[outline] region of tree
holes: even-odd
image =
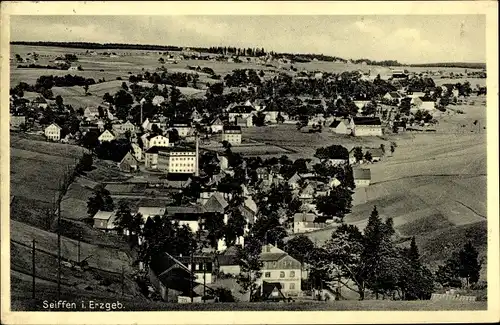
[[[237,255],[237,260],[239,261],[240,269],[240,273],[237,278],[237,282],[242,286],[242,293],[249,292],[250,297],[250,301],[255,301],[258,286],[257,282],[261,277],[262,273],[261,270],[263,266],[260,256],[262,248],[262,244],[258,239],[253,236],[249,236],[245,238],[245,243],[244,247],[238,248]]]
[[[241,212],[238,205],[234,206],[230,205],[228,211],[227,211],[229,215],[227,223],[224,228],[226,245],[228,247],[232,246],[239,237],[244,235],[246,225],[247,225],[245,218]]]
[[[459,254],[459,266],[458,273],[461,278],[465,278],[467,287],[474,283],[477,283],[479,279],[479,274],[481,267],[481,265],[478,259],[479,254],[473,245],[471,241],[468,241],[463,247]]]
[[[121,87],[123,90],[128,91],[129,89],[129,88],[126,82],[122,82]]]
[[[88,199],[87,206],[87,210],[89,215],[91,216],[95,215],[98,211],[113,211],[114,207],[113,201],[111,197],[109,192],[103,186],[95,190],[93,196]]]
[[[310,238],[304,235],[301,235],[294,237],[287,242],[285,251],[292,257],[299,261],[303,264],[308,261],[308,257],[309,253],[313,250],[315,246],[313,242],[312,242]]]
[[[380,148],[385,155],[385,145],[384,144],[380,144]]]
[[[113,104],[114,103],[114,99],[113,96],[110,95],[109,92],[106,92],[103,97],[103,101],[109,103],[109,104]]]
[[[266,117],[264,113],[260,112],[259,111],[256,115],[252,116],[252,123],[256,126],[258,127],[266,125],[265,124],[265,117]]]
[[[321,196],[317,197],[315,201],[318,211],[325,216],[339,218],[341,221],[345,215],[351,212],[352,202],[352,196],[353,192],[349,189],[343,186],[339,186],[331,189],[329,194],[325,196]]]
[[[392,143],[390,147],[391,153],[392,154],[393,154],[395,150],[395,147]]]
[[[59,95],[58,96],[57,95],[55,99],[56,105],[59,107],[57,108],[62,108],[63,104],[63,98]]]
[[[180,139],[180,137],[177,129],[173,129],[168,131],[169,142],[173,143],[177,143]]]
[[[373,161],[372,160],[372,156],[371,152],[367,151],[364,156],[364,159],[369,162]]]
[[[355,147],[354,150],[354,156],[357,162],[362,161],[363,159],[363,155],[362,148],[360,147]]]
[[[349,158],[349,154],[348,150],[344,147],[340,145],[331,145],[333,146],[318,148],[313,156],[322,160],[333,159],[347,159]]]
[[[86,96],[88,94],[89,86],[86,82],[83,86],[83,88]]]
[[[207,233],[208,244],[212,247],[217,248],[218,241],[224,237],[224,223],[223,216],[218,213],[205,213],[202,222],[203,228]]]
[[[127,231],[130,235],[132,228],[131,226],[133,221],[133,216],[127,202],[123,201],[122,200],[119,204],[116,214],[115,224],[120,233],[124,233],[124,231]]]

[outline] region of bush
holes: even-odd
[[[235,302],[235,300],[230,289],[224,288],[219,287],[214,290],[214,295],[219,298],[218,299],[219,302]]]

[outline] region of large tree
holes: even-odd
[[[353,192],[349,189],[343,186],[339,186],[331,189],[329,194],[324,196],[320,196],[315,199],[316,205],[319,212],[328,217],[335,217],[341,220],[343,219],[345,215],[351,212],[352,202],[352,196]]]
[[[250,297],[250,301],[254,301],[257,295],[258,281],[261,277],[262,273],[261,271],[263,264],[260,258],[262,247],[262,243],[254,236],[246,236],[244,247],[238,248],[237,257],[240,267],[240,273],[237,278],[237,282],[241,285],[243,293],[249,292]]]
[[[99,211],[113,211],[114,207],[113,201],[108,190],[107,191],[104,187],[100,187],[94,191],[93,195],[88,200],[87,205],[87,209],[89,216],[93,216]]]

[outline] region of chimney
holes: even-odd
[[[198,177],[199,175],[199,138],[197,133],[195,133],[196,150],[195,165],[195,176]]]

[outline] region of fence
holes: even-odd
[[[472,302],[476,301],[476,296],[462,296],[458,294],[432,294],[431,296],[431,300],[441,300],[460,301],[465,301]]]

